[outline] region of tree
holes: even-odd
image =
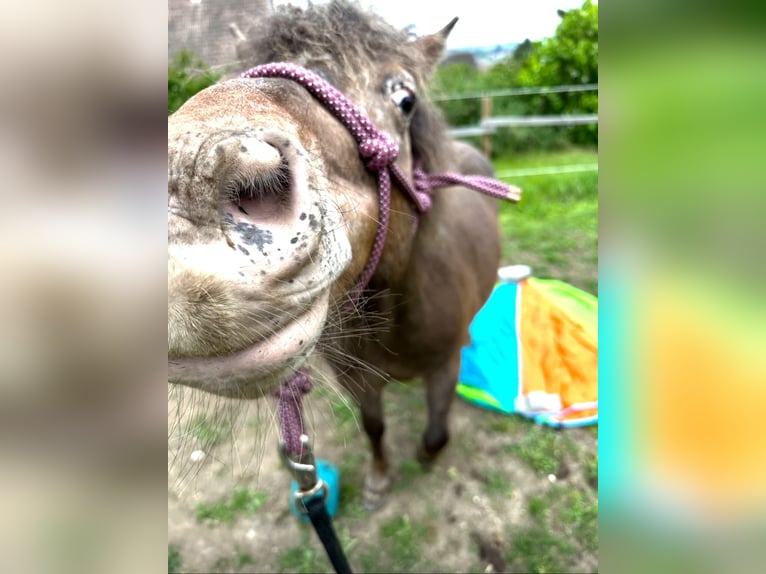
[[[581,8],[567,11],[561,15],[561,21],[553,37],[546,39],[531,53],[522,66],[517,79],[519,85],[532,87],[598,83],[598,5],[586,0]],[[549,94],[536,97],[534,103],[535,113],[546,114],[577,114],[598,113],[598,94],[594,91],[565,93]],[[597,143],[597,127],[593,125],[573,127],[572,140],[576,143]]]
[[[442,95],[462,94],[468,92],[476,92],[482,89],[482,79],[479,70],[465,63],[454,63],[437,68],[432,81],[432,89],[435,96]],[[444,100],[437,102],[451,126],[463,126],[477,124],[480,118],[481,102],[477,99],[458,99],[454,100]]]
[[[168,68],[168,116],[176,111],[185,101],[198,92],[207,87],[216,83],[222,76],[214,72],[201,61],[197,59],[188,51],[182,51],[177,53]]]

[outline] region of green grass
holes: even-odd
[[[311,574],[321,572],[330,572],[326,556],[322,554],[320,550],[308,545],[301,545],[290,548],[280,556],[280,572]]]
[[[332,572],[332,566],[324,550],[310,525],[301,524],[301,539],[299,544],[288,549],[279,556],[279,566],[280,572],[292,573],[311,574],[322,572]],[[357,540],[352,537],[348,528],[339,529],[336,523],[336,532],[344,554],[353,568],[353,555]]]
[[[550,533],[545,527],[535,525],[527,529],[512,532],[508,535],[511,541],[510,548],[505,555],[506,563],[512,567],[509,571],[515,571],[539,574],[565,572],[568,559],[576,552],[575,548],[567,541]]]
[[[335,424],[344,427],[350,425],[357,425],[358,411],[358,407],[349,399],[344,400],[340,397],[336,395],[330,401],[330,405]]]
[[[424,563],[423,556],[423,549],[429,541],[432,531],[428,524],[410,519],[409,515],[402,515],[394,518],[383,524],[380,529],[380,544],[378,548],[361,555],[359,560],[362,570],[366,572],[404,572],[431,571],[428,564]]]
[[[426,543],[428,529],[424,524],[410,519],[407,514],[393,519],[381,526],[380,533],[383,545],[388,550],[387,557],[390,562],[390,571],[413,571],[420,561],[422,552],[420,547]]]
[[[576,489],[569,489],[564,498],[563,508],[559,516],[564,527],[564,531],[567,536],[575,539],[585,548],[591,551],[598,550],[598,503],[587,499],[583,492]]]
[[[546,515],[549,506],[547,501],[541,497],[531,497],[528,502],[528,511],[531,518],[536,521],[539,522],[543,521]]]
[[[562,485],[553,485],[540,500],[540,504],[544,509],[543,513],[533,518],[538,526],[545,527],[558,536],[571,542],[586,550],[593,552],[598,549],[598,501],[595,495],[589,491]],[[530,506],[530,517],[533,514]]]
[[[413,481],[424,474],[424,470],[420,463],[413,459],[405,459],[400,463],[399,470],[399,474],[393,486],[393,490],[398,491],[406,491],[412,488]]]
[[[561,279],[592,293],[597,294],[598,234],[598,171],[588,171],[568,174],[515,176],[502,178],[507,182],[521,187],[523,191],[522,201],[518,204],[505,202],[501,205],[500,218],[503,235],[503,264],[526,264],[531,266],[535,276]],[[519,155],[515,157],[498,159],[493,162],[498,175],[505,171],[545,167],[597,163],[596,150],[575,149],[567,151]]]
[[[217,421],[211,421],[204,415],[199,415],[190,421],[187,427],[187,432],[193,436],[202,447],[210,447],[218,445],[224,442],[227,438],[231,436],[232,422],[230,419],[223,417]]]
[[[235,558],[235,567],[238,569],[246,565],[251,565],[256,564],[256,561],[252,555],[246,552],[242,551],[238,551]]]
[[[489,412],[483,428],[490,432],[506,434],[513,436],[524,430],[527,425],[527,421],[520,417],[516,416],[510,416],[503,414]]]
[[[239,488],[234,491],[230,499],[214,503],[198,503],[196,510],[196,514],[197,520],[212,523],[221,523],[232,524],[239,515],[244,513],[251,514],[257,512],[266,501],[268,496],[264,493],[258,492],[245,488]]]
[[[510,497],[512,493],[512,486],[506,475],[500,471],[492,469],[489,469],[484,472],[484,477],[486,480],[486,490],[488,494],[506,497]]]
[[[585,477],[589,485],[598,491],[598,454],[597,453],[586,453],[584,463],[584,467]]]
[[[180,552],[180,550],[177,546],[173,544],[168,544],[168,573],[171,574],[181,571],[180,570],[182,563]]]
[[[507,450],[518,457],[524,463],[541,475],[556,474],[559,469],[563,455],[562,441],[558,432],[552,429],[530,423],[527,433],[519,440],[508,446]]]

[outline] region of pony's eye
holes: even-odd
[[[394,90],[391,96],[396,105],[400,108],[405,117],[410,117],[415,109],[417,99],[414,91],[409,88],[404,86],[401,86]]]

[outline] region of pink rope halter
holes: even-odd
[[[390,217],[391,185],[392,176],[401,189],[410,199],[417,214],[426,214],[432,206],[430,194],[434,188],[455,185],[461,185],[500,199],[519,201],[522,190],[490,177],[452,173],[428,174],[416,165],[413,170],[413,184],[396,163],[400,148],[390,135],[378,129],[364,112],[333,86],[314,72],[292,63],[270,63],[251,68],[241,74],[241,78],[260,78],[275,77],[287,79],[297,82],[329,109],[350,132],[356,141],[359,153],[367,169],[377,174],[379,198],[379,222],[370,256],[357,283],[350,293],[351,302],[356,301],[371,279],[382,255]],[[288,380],[278,392],[281,424],[287,451],[295,455],[301,454],[302,447],[298,438],[304,427],[300,410],[300,396],[310,389],[310,381],[306,371],[300,370]]]
[[[333,86],[314,72],[292,63],[271,63],[254,67],[242,73],[242,78],[255,78],[276,77],[292,80],[300,84],[329,109],[350,132],[357,142],[360,155],[366,167],[371,171],[377,173],[380,211],[378,227],[370,256],[360,278],[351,293],[352,301],[357,299],[372,277],[382,254],[390,216],[391,176],[411,200],[418,215],[427,213],[431,206],[430,192],[435,188],[453,185],[463,185],[497,198],[518,201],[521,193],[519,189],[489,177],[451,173],[439,174],[428,174],[416,166],[414,170],[414,186],[395,162],[399,153],[399,147],[390,135],[378,129],[364,112]]]

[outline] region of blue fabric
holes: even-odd
[[[336,514],[339,505],[340,487],[340,473],[338,468],[329,462],[321,459],[316,459],[315,463],[317,468],[317,477],[323,480],[327,486],[326,510],[331,518]],[[293,479],[291,486],[291,494],[289,503],[291,511],[295,515],[301,520],[308,523],[310,520],[308,514],[301,513],[298,509],[293,495],[298,489],[298,483]]]
[[[508,413],[514,413],[515,399],[519,391],[519,339],[516,322],[519,287],[518,283],[504,283],[497,286],[488,300],[475,317],[470,327],[471,345],[463,348],[461,358],[461,369],[459,381],[464,384],[484,391],[499,401],[499,409]]]

